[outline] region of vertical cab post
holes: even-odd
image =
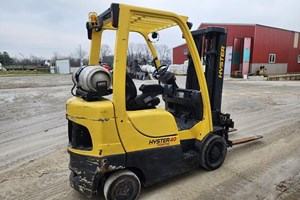
[[[99,65],[99,59],[101,44],[102,31],[98,31],[98,33],[96,30],[92,30],[92,36],[90,49],[89,64],[90,65]]]
[[[186,23],[185,26],[181,27],[182,31],[183,34],[186,40],[189,51],[190,51],[191,61],[195,67],[194,68],[194,74],[197,80],[197,88],[201,87],[201,95],[203,103],[203,118],[202,123],[199,124],[199,126],[195,126],[194,131],[202,134],[198,134],[198,135],[197,139],[201,141],[206,135],[212,131],[213,131],[213,125],[212,120],[211,107],[209,99],[209,95],[208,86],[204,75],[203,70],[202,64],[200,60],[200,55],[198,51],[196,43]]]
[[[129,30],[129,26],[130,10],[128,9],[123,8],[123,9],[120,8],[118,18],[119,16],[118,23],[123,25],[118,27],[116,30],[115,57],[114,55],[114,70],[113,79],[114,87],[113,100],[115,107],[115,112],[117,119],[118,117],[117,123],[121,123],[120,122],[119,120],[123,120],[123,118],[126,114],[126,110],[125,93],[125,86],[126,78],[125,80],[126,66],[127,54],[128,44]],[[121,7],[123,5],[118,5]]]

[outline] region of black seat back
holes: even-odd
[[[128,73],[126,73],[126,104],[131,101],[135,99],[137,95],[137,92],[136,87],[132,79]]]
[[[156,96],[163,93],[164,90],[162,86],[158,84],[144,85],[144,84],[138,89],[143,93],[138,95],[137,96],[137,92],[136,87],[132,79],[129,74],[126,74],[126,109],[129,110],[137,110],[153,108],[160,103],[160,99]]]
[[[173,94],[172,96],[168,95],[163,95],[163,99],[165,100],[166,104],[166,109],[171,112],[174,116],[183,117],[189,119],[191,119],[202,120],[203,116],[203,107],[201,94],[199,90],[185,89],[177,88]]]

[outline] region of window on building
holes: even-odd
[[[294,37],[294,42],[293,46],[294,48],[298,48],[298,47],[299,33],[295,32]]]
[[[185,48],[184,48],[183,52],[184,50],[184,55],[188,55],[188,50],[189,49]]]
[[[227,54],[229,55],[228,61],[231,62],[232,60],[232,53]]]
[[[276,61],[276,54],[269,54],[269,63],[275,63]]]
[[[298,55],[297,59],[297,63],[300,63],[300,55]]]

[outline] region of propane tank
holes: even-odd
[[[111,76],[110,72],[106,69],[100,66],[83,66],[73,73],[72,77],[73,81],[77,87],[78,88],[79,87],[88,92],[92,92],[93,93],[97,92],[97,86],[107,86],[108,90],[111,86]]]

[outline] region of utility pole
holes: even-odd
[[[83,66],[83,60],[82,56],[81,45],[79,45],[79,52],[80,56],[79,54],[80,58],[80,66]]]

